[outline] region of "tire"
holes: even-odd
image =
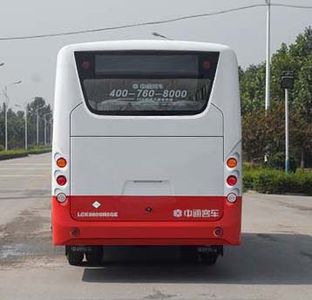
[[[87,264],[91,266],[97,266],[101,265],[103,256],[103,250],[102,246],[90,246],[91,250],[91,251],[86,252],[86,256]]]
[[[199,261],[203,264],[208,265],[215,265],[219,256],[223,256],[224,251],[223,250],[223,246],[217,245],[219,246],[210,246],[206,248],[208,250],[206,251],[201,251],[198,253],[199,257]],[[200,247],[199,250],[201,249]]]
[[[75,266],[81,266],[83,261],[84,253],[80,252],[74,252],[70,251],[66,253],[66,256],[69,264]]]
[[[217,260],[219,255],[214,253],[202,253],[200,254],[199,255],[199,259],[202,264],[211,266],[216,264]]]

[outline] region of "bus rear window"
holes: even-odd
[[[202,112],[207,106],[216,70],[219,54],[215,52],[187,52],[149,51],[141,52],[127,51],[119,52],[76,52],[75,56],[81,85],[88,108],[93,112],[98,114],[119,115],[155,115],[196,114]]]

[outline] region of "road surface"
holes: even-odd
[[[50,221],[50,154],[44,154],[0,162],[0,299],[46,299],[96,299],[142,300],[155,299],[216,299],[312,299],[312,197],[263,195],[255,193],[244,194],[243,217],[243,236],[241,247],[225,248],[225,256],[218,261],[217,265],[211,267],[188,263],[181,261],[176,248],[155,248],[108,249],[106,255],[107,265],[99,268],[69,266],[65,259],[62,248],[54,248],[51,244]]]

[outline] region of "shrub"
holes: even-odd
[[[254,185],[256,177],[260,174],[258,173],[261,172],[261,169],[254,169],[247,167],[249,168],[244,168],[243,177],[243,188],[244,190],[253,189],[256,187]]]
[[[261,193],[275,193],[277,194],[292,193],[310,195],[312,195],[312,172],[308,172],[298,171],[294,173],[285,174],[284,171],[271,169],[267,168],[257,168],[259,169],[247,170],[244,174],[243,181],[244,185],[244,189],[253,189]]]
[[[275,169],[283,170],[285,167],[285,153],[281,152],[279,152],[275,154],[271,156],[270,155],[267,163],[268,167]],[[293,172],[295,172],[297,168],[298,165],[295,159],[292,155],[290,155],[289,160],[289,170]]]
[[[51,147],[44,147],[40,146],[42,147],[37,147],[31,148],[28,150],[28,154],[39,154],[44,153],[51,152]]]
[[[293,183],[293,189],[296,190],[297,193],[303,193],[308,195],[312,195],[312,172],[305,172],[301,170],[301,171],[296,172],[293,177],[295,179]]]
[[[42,153],[51,152],[51,147],[35,147],[37,148],[32,148],[26,151],[27,150],[21,149],[17,149],[5,151],[0,151],[0,160],[2,160],[16,158],[28,156],[30,154],[40,154]]]
[[[254,187],[253,182],[254,182],[254,178],[252,176],[252,172],[245,172],[243,178],[243,187],[244,191],[251,189],[255,188]]]
[[[13,158],[24,157],[28,155],[28,153],[24,150],[18,149],[20,150],[15,150],[1,151],[0,154],[0,160],[10,159]]]
[[[280,171],[267,169],[262,171],[255,178],[254,186],[255,190],[264,193],[279,193],[284,189],[287,184]]]

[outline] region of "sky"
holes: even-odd
[[[48,103],[53,104],[56,60],[57,52],[65,45],[84,42],[126,39],[155,39],[151,32],[156,32],[178,40],[188,40],[227,44],[235,50],[241,66],[246,67],[250,64],[257,64],[265,60],[265,44],[266,10],[265,6],[247,10],[166,24],[140,27],[95,33],[81,34],[73,36],[44,38],[31,40],[7,41],[0,41],[0,63],[5,62],[4,66],[0,67],[0,89],[7,85],[10,102],[9,106],[14,108],[16,104],[20,105],[35,96],[42,96]],[[266,0],[153,0],[55,0],[51,1],[43,0],[1,0],[0,23],[0,38],[4,37],[21,36],[62,32],[116,26],[171,18],[194,14],[206,13],[253,4],[264,4]],[[296,9],[277,7],[272,7],[271,14],[271,52],[277,51],[283,41],[288,44],[294,42],[296,36],[308,26],[312,26],[312,9]],[[302,5],[312,5],[312,0],[271,0],[272,3],[282,3]],[[9,86],[11,83],[20,80],[21,84]],[[4,97],[0,95],[0,104],[4,101]]]

